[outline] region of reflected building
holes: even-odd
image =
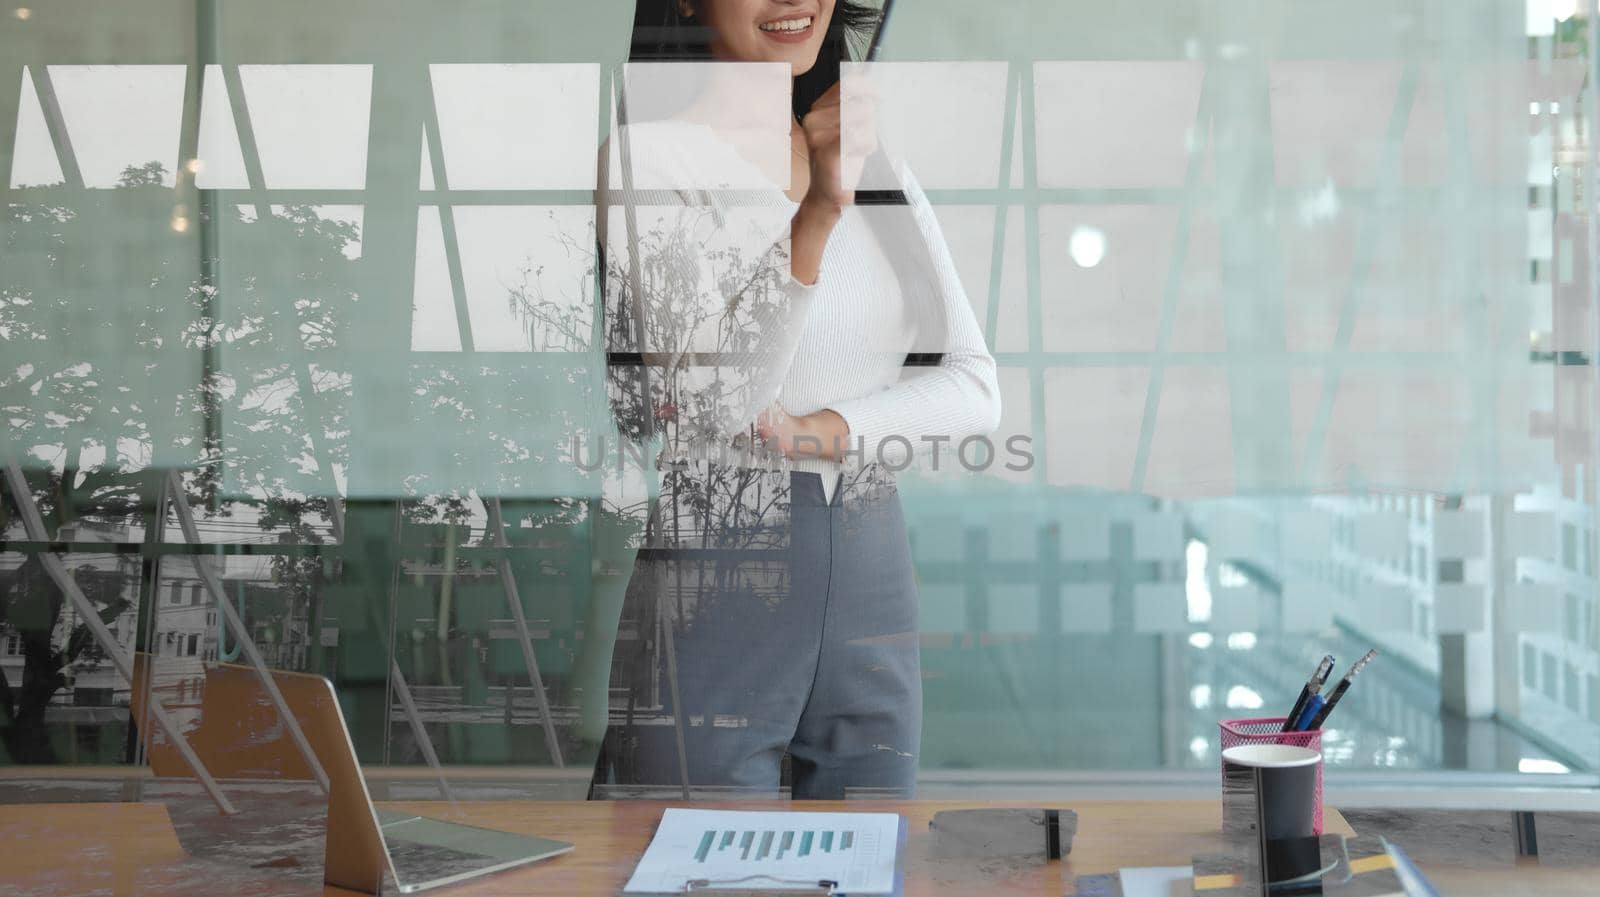
[[[120,607],[105,623],[116,647],[132,656],[142,625],[148,627],[147,650],[154,659],[158,683],[166,688],[203,675],[205,663],[237,660],[239,644],[224,635],[218,611],[190,558],[168,554],[157,579],[144,578],[140,556],[125,549],[142,541],[139,528],[84,519],[57,529],[55,541],[68,544],[66,565],[78,585],[97,607]],[[73,757],[62,757],[63,762],[118,762],[123,757],[131,687],[105,654],[109,647],[89,639],[74,604],[62,602],[47,640],[56,651],[76,644],[77,652],[64,658],[63,684],[50,695],[43,721],[72,732]],[[273,579],[270,558],[233,556],[210,560],[268,662],[277,669],[303,669],[306,659],[308,603],[281,599],[284,590]],[[0,669],[16,695],[30,676],[49,675],[43,667],[30,669],[24,641],[38,632],[24,632],[40,600],[56,589],[27,553],[0,553],[0,590],[16,623],[0,623]],[[235,518],[200,523],[200,531],[207,540],[226,541],[254,522]],[[40,654],[32,662],[46,664],[49,657]],[[185,718],[181,709],[173,708],[178,719]]]

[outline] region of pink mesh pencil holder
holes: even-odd
[[[1321,753],[1321,730],[1281,732],[1285,719],[1280,717],[1228,720],[1220,721],[1220,752],[1239,745],[1256,744],[1277,744],[1308,748]],[[1235,833],[1252,831],[1255,824],[1255,808],[1251,775],[1239,767],[1230,768],[1219,760],[1222,770],[1222,807],[1224,832]],[[1314,832],[1319,835],[1323,833],[1323,763],[1317,763],[1313,819]]]

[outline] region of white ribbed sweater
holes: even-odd
[[[967,436],[992,433],[999,424],[1000,400],[995,368],[930,205],[909,172],[897,170],[909,205],[847,208],[827,242],[817,281],[808,287],[789,276],[789,221],[798,206],[708,127],[682,123],[653,122],[625,127],[632,183],[613,174],[611,182],[634,189],[636,234],[691,233],[694,249],[703,251],[701,276],[691,290],[708,311],[674,344],[641,347],[682,359],[727,346],[728,321],[750,308],[739,329],[745,354],[732,378],[727,365],[716,365],[719,384],[738,378],[738,399],[698,407],[698,415],[717,419],[683,422],[717,438],[745,431],[756,415],[776,401],[790,414],[804,415],[831,408],[847,422],[852,447],[862,450],[846,464],[880,461],[899,469],[943,438],[947,451]],[[729,296],[729,258],[759,258],[781,272],[776,299],[751,310],[748,295]],[[612,259],[629,250],[621,207],[600,204],[600,228]],[[820,472],[829,496],[841,464],[800,461],[795,466]],[[937,367],[904,367],[908,352],[943,354]],[[668,312],[680,321],[686,318],[676,306]]]

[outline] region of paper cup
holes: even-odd
[[[1264,882],[1284,882],[1315,873],[1321,863],[1315,826],[1315,806],[1318,769],[1324,759],[1318,751],[1290,745],[1270,744],[1249,744],[1223,750],[1225,788],[1231,783],[1238,798],[1224,810],[1244,815],[1245,826],[1255,832]]]

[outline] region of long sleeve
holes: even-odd
[[[909,206],[896,210],[892,228],[901,239],[892,243],[914,272],[920,269],[923,276],[900,276],[909,313],[918,332],[913,349],[943,355],[937,367],[908,367],[899,382],[870,394],[828,405],[848,423],[852,446],[861,445],[867,460],[881,459],[893,467],[910,462],[906,452],[931,450],[936,440],[947,439],[952,448],[968,437],[993,433],[999,426],[1001,403],[995,361],[987,348],[933,210],[914,178],[903,167],[899,173]]]
[[[617,375],[645,402],[631,413],[648,415],[644,432],[659,424],[673,453],[722,450],[777,398],[817,287],[799,283],[790,273],[790,224],[794,209],[779,189],[722,190],[716,180],[718,167],[727,168],[729,150],[703,132],[682,126],[636,127],[630,129],[629,188],[618,193],[602,188],[597,200],[597,231],[603,249],[607,340],[610,350],[637,356],[635,373]]]

